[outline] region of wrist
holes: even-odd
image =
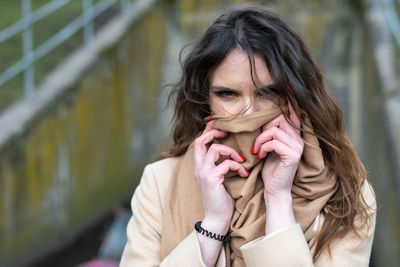
[[[207,229],[207,230],[217,234],[226,235],[229,229],[230,221],[231,220],[228,220],[212,218],[206,216],[202,221],[201,226],[202,228]]]
[[[230,240],[230,236],[228,232],[226,235],[214,233],[213,232],[203,228],[201,225],[202,221],[198,221],[194,226],[195,229],[198,233],[211,238],[218,241],[225,242],[229,242]]]
[[[265,192],[264,194],[266,209],[266,220],[265,231],[266,235],[267,235],[273,232],[281,229],[287,227],[296,223],[293,211],[292,204],[292,198],[291,194],[279,194],[267,195]]]
[[[274,193],[264,191],[264,199],[266,204],[271,205],[285,205],[292,204],[292,197],[291,192],[272,192]]]

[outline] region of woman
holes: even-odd
[[[303,41],[293,28],[276,14],[264,8],[255,6],[233,9],[218,17],[194,45],[185,59],[181,78],[175,87],[176,99],[172,147],[161,155],[163,159],[148,165],[132,199],[133,216],[128,226],[128,240],[120,266],[363,266],[368,266],[374,232],[376,203],[373,192],[366,179],[366,173],[344,129],[341,110],[325,87],[320,71]]]

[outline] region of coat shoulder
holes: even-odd
[[[371,184],[366,180],[363,183],[361,190],[362,194],[362,196],[368,206],[370,217],[374,219],[376,213],[376,209],[377,205],[376,202],[376,198],[374,190]],[[308,241],[314,237],[316,236],[316,235],[321,229],[323,225],[325,218],[322,212],[320,212],[318,216],[314,219],[313,223],[310,226],[304,233],[306,240]],[[356,223],[358,223],[357,220]]]
[[[170,180],[172,176],[179,158],[177,157],[168,157],[148,164],[146,167],[147,168],[151,169],[151,171],[153,175],[156,180],[162,179],[163,180]]]
[[[147,164],[144,170],[142,179],[141,183],[150,184],[154,187],[152,191],[157,192],[159,198],[163,206],[167,195],[168,188],[171,180],[172,180],[176,166],[178,162],[179,157],[171,157],[163,159]]]

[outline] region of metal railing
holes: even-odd
[[[384,5],[383,3],[384,10],[389,27],[396,41],[398,46],[400,46],[400,22],[399,15],[396,11],[396,7],[394,2],[392,1],[394,0],[384,0]],[[400,0],[399,0],[399,4],[400,4]]]
[[[100,14],[117,2],[120,2],[121,13],[126,15],[131,4],[131,0],[103,0],[93,5],[93,0],[82,0],[82,11],[80,15],[64,27],[35,49],[33,43],[34,34],[32,29],[34,24],[67,4],[72,0],[53,0],[32,12],[32,0],[21,0],[22,12],[22,17],[19,21],[0,31],[0,43],[7,41],[10,38],[22,32],[23,52],[23,57],[17,62],[0,74],[0,87],[7,82],[22,72],[24,73],[24,99],[29,100],[34,99],[35,93],[34,63],[71,37],[75,33],[83,28],[84,46],[89,49],[92,47],[94,36],[94,19]]]
[[[398,8],[400,5],[400,0],[397,3],[392,0],[383,0],[383,8],[385,15],[386,20],[389,28],[394,37],[395,42],[396,42],[398,47],[400,48],[400,16],[398,12],[397,13],[396,3]],[[396,96],[400,97],[400,70],[399,68],[398,85]],[[400,60],[400,58],[397,58],[397,60]]]

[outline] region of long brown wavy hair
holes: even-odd
[[[359,216],[362,226],[370,226],[372,222],[368,212],[369,207],[362,195],[362,185],[366,177],[366,170],[356,153],[344,127],[341,110],[326,87],[320,70],[303,40],[294,28],[277,14],[261,6],[246,6],[232,9],[219,16],[199,39],[182,49],[180,56],[182,71],[180,80],[173,87],[169,100],[175,100],[175,109],[173,118],[172,145],[167,151],[160,154],[158,158],[182,156],[193,141],[205,128],[204,118],[210,115],[210,108],[208,103],[209,91],[209,79],[213,71],[234,48],[238,48],[247,53],[251,66],[251,72],[254,77],[254,54],[262,55],[274,81],[274,88],[260,88],[255,84],[262,94],[272,94],[270,90],[282,100],[279,104],[287,120],[291,123],[284,99],[290,100],[303,126],[306,122],[305,115],[310,119],[314,132],[320,143],[326,165],[337,177],[337,190],[327,203],[323,213],[325,220],[321,230],[318,234],[316,240],[311,246],[315,246],[313,257],[314,262],[327,247],[330,254],[330,245],[333,240],[343,238],[350,230],[360,237],[360,230],[355,223],[355,216]],[[182,53],[187,47],[192,48],[182,62]]]

